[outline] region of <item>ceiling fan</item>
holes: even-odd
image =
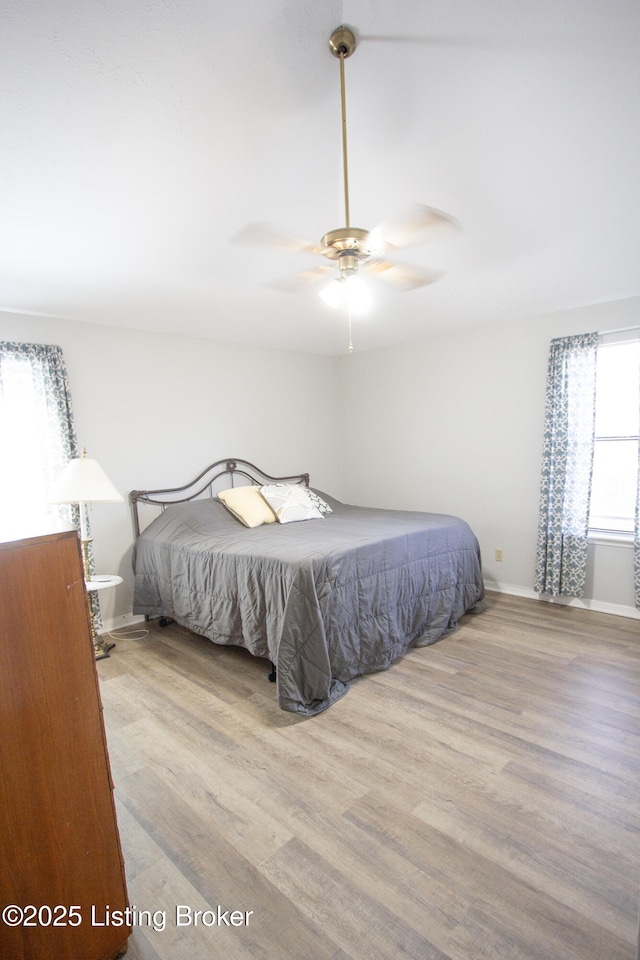
[[[356,49],[356,38],[351,29],[343,25],[332,32],[329,42],[330,51],[340,62],[340,81],[342,124],[342,161],[345,225],[327,232],[318,244],[287,234],[266,224],[254,224],[246,227],[234,237],[239,241],[273,245],[289,250],[319,255],[331,261],[267,284],[276,289],[297,292],[317,283],[329,274],[335,274],[329,284],[320,290],[320,297],[335,308],[346,304],[348,311],[361,312],[370,304],[370,293],[359,275],[360,270],[404,290],[415,289],[434,282],[442,276],[441,272],[410,265],[393,259],[394,251],[428,240],[437,231],[459,227],[458,221],[450,215],[419,203],[412,204],[400,217],[384,222],[371,230],[353,227],[350,221],[345,82],[344,62]]]

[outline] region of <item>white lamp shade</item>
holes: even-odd
[[[370,292],[366,284],[359,275],[353,273],[346,276],[344,285],[345,291],[344,295],[347,303],[356,313],[365,313],[371,306],[372,301]]]
[[[343,289],[341,279],[335,277],[324,287],[320,290],[318,295],[326,304],[335,309],[339,307],[343,299]]]
[[[48,498],[48,503],[112,502],[120,502],[124,499],[106,475],[95,459],[83,457],[70,461],[57,480]]]
[[[364,313],[371,307],[371,295],[366,284],[356,272],[350,272],[335,278],[325,287],[319,291],[320,298],[335,310],[343,304],[356,313]]]

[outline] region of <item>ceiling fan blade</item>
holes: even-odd
[[[375,279],[392,284],[406,291],[416,289],[434,283],[444,275],[441,271],[425,269],[407,264],[384,260],[371,260],[362,265],[367,272],[373,274]]]
[[[402,248],[428,241],[446,232],[460,229],[460,222],[450,215],[434,208],[418,203],[413,203],[398,216],[383,222],[370,231],[369,238],[372,245],[383,251],[390,248]]]
[[[275,226],[265,223],[255,223],[247,225],[237,232],[231,239],[235,242],[249,243],[267,246],[275,246],[289,251],[316,254],[322,253],[324,248],[316,243],[286,232]]]
[[[327,264],[314,267],[264,284],[269,288],[285,292],[291,292],[296,293],[307,289],[329,275],[336,273],[334,266]]]

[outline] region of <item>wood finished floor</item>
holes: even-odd
[[[119,820],[131,904],[166,919],[165,930],[155,930],[145,915],[131,937],[127,960],[595,960],[634,960],[640,887],[640,622],[491,593],[485,613],[464,618],[458,631],[428,648],[412,651],[388,671],[355,681],[349,693],[321,716],[302,719],[278,710],[264,664],[235,649],[219,647],[178,627],[151,626],[147,640],[119,639],[110,659],[98,663]],[[246,924],[235,926],[176,925],[176,907],[253,911]]]

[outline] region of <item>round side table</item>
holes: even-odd
[[[85,581],[87,591],[98,591],[113,587],[123,582],[123,578],[117,575],[94,575],[91,579]],[[90,616],[92,638],[95,654],[95,659],[97,660],[109,657],[109,651],[115,646],[114,642],[107,641],[97,635],[93,623],[93,617]]]

